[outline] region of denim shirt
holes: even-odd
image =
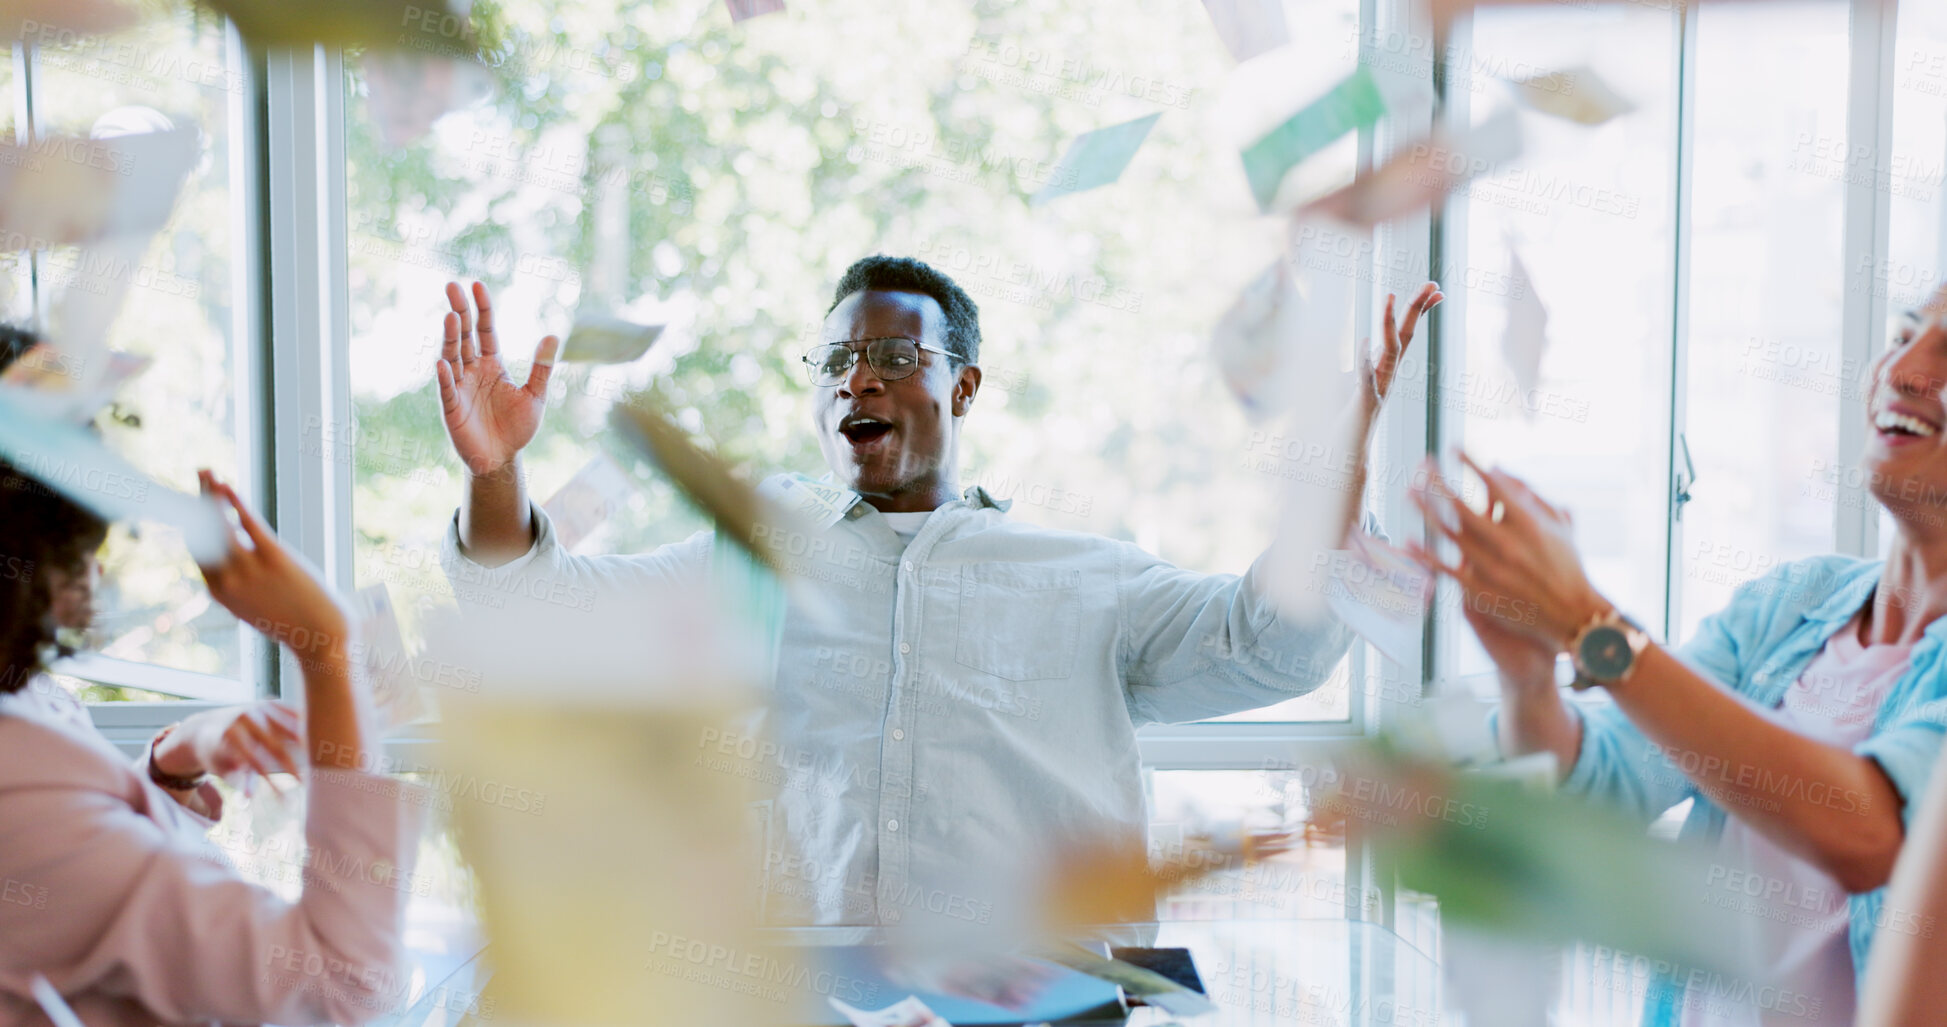
[[[1354,637],[1335,616],[1300,624],[1280,615],[1263,587],[1263,557],[1243,576],[1184,571],[1123,541],[1014,522],[983,488],[939,507],[908,543],[873,506],[849,496],[843,515],[822,531],[772,534],[766,543],[797,579],[781,613],[773,688],[761,727],[776,750],[766,773],[782,782],[757,820],[770,839],[765,856],[766,919],[775,923],[894,924],[921,912],[984,921],[1002,888],[986,876],[1071,839],[1099,839],[1144,848],[1146,813],[1136,731],[1142,724],[1187,722],[1257,708],[1308,693],[1327,681]],[[604,592],[705,585],[721,567],[708,531],[644,555],[578,556],[565,551],[537,505],[538,540],[527,555],[491,571],[460,554],[456,528],[448,529],[442,562],[458,596],[559,595],[597,601]],[[787,475],[763,483],[774,496]]]
[[[1706,619],[1677,655],[1694,669],[1764,708],[1775,707],[1830,638],[1849,623],[1874,594],[1884,563],[1836,555],[1793,562],[1739,588],[1726,609]],[[1682,769],[1641,733],[1616,706],[1605,705],[1585,713],[1580,754],[1562,786],[1565,791],[1611,800],[1649,821],[1686,799],[1695,799],[1679,837],[1713,845],[1723,830],[1727,812],[1704,796]],[[1909,824],[1931,772],[1947,721],[1947,668],[1942,665],[1947,617],[1928,625],[1904,675],[1899,678],[1876,714],[1870,736],[1854,750],[1878,763],[1903,799],[1902,819]],[[1863,985],[1867,951],[1882,916],[1883,888],[1849,897],[1849,941],[1857,980]],[[1666,971],[1648,988],[1645,1027],[1675,1027],[1681,1021],[1684,986],[1682,975]],[[1889,929],[1914,930],[1917,925],[1890,922]]]

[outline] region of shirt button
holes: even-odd
[[[895,728],[892,733],[892,736],[895,741],[902,740],[905,736],[905,732],[901,729]]]
[[[898,649],[901,654],[910,654],[912,649],[911,644],[903,642],[899,644]]]
[[[895,818],[887,821],[887,830],[890,832],[897,832],[899,824]]]
[[[914,571],[914,564],[910,561],[905,561],[902,565],[904,571],[909,574]]]

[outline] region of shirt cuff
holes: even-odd
[[[1947,704],[1934,702],[1923,708],[1921,720],[1910,719],[1859,744],[1853,751],[1874,761],[1888,777],[1903,800],[1902,823],[1909,828],[1931,777],[1942,744],[1943,732],[1942,716],[1947,713]]]
[[[454,584],[498,581],[511,577],[556,546],[556,536],[550,520],[540,505],[530,500],[529,507],[535,530],[535,539],[527,552],[504,564],[489,568],[468,557],[461,546],[457,509],[450,520],[442,541],[440,559],[445,572]]]

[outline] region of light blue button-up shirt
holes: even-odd
[[[1883,563],[1836,555],[1793,562],[1739,588],[1726,609],[1706,619],[1678,655],[1696,670],[1764,707],[1775,707],[1832,635],[1847,625],[1875,593]],[[1585,713],[1581,751],[1563,785],[1564,790],[1612,800],[1649,821],[1686,799],[1695,800],[1679,836],[1714,844],[1724,828],[1726,812],[1707,798],[1679,766],[1652,743],[1612,704]],[[1946,618],[1931,623],[1913,650],[1908,671],[1898,679],[1875,717],[1871,735],[1855,749],[1883,769],[1904,801],[1903,817],[1910,820],[1930,775],[1947,723],[1947,666],[1943,664]],[[1862,983],[1866,957],[1876,926],[1905,930],[1917,929],[1882,910],[1884,889],[1849,897],[1850,945],[1856,974]],[[1680,1023],[1685,984],[1702,982],[1699,976],[1682,971],[1663,974],[1648,990],[1645,1027],[1673,1027]],[[1821,782],[1797,782],[1807,789],[1821,787]],[[1834,1017],[1849,1017],[1850,1010],[1835,1010]]]
[[[1313,624],[1281,618],[1263,587],[1263,557],[1244,576],[1189,573],[1120,540],[1021,524],[977,486],[936,510],[910,542],[902,540],[874,507],[855,498],[831,527],[805,534],[774,532],[768,544],[800,582],[785,610],[764,734],[775,752],[758,750],[776,787],[767,820],[765,903],[772,922],[890,925],[921,912],[979,922],[992,913],[992,893],[969,884],[1068,839],[1104,839],[1139,849],[1145,845],[1145,807],[1135,729],[1144,724],[1186,722],[1260,707],[1305,694],[1326,681],[1352,642],[1349,628],[1325,613]],[[448,531],[442,560],[457,594],[552,594],[598,601],[604,592],[705,583],[711,571],[714,536],[706,532],[648,554],[585,557],[566,553],[537,506],[538,538],[528,555],[490,571],[460,554],[456,524]],[[776,476],[762,486],[775,494],[791,476]]]

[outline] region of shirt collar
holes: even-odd
[[[1807,619],[1827,623],[1843,623],[1855,616],[1876,588],[1883,565],[1878,561],[1862,561],[1857,566],[1843,573],[1830,596],[1803,614]]]
[[[971,508],[978,509],[985,507],[1005,513],[1011,508],[1013,500],[997,500],[981,485],[973,485],[964,490],[963,497]]]

